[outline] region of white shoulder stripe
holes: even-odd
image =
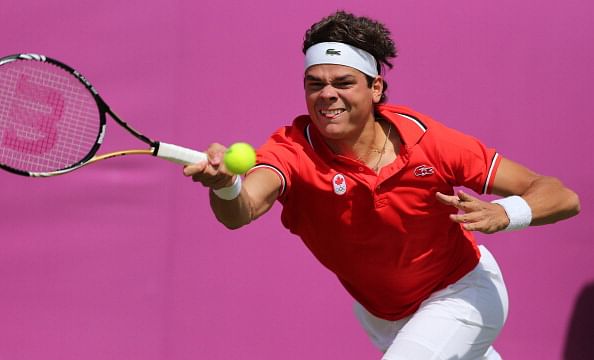
[[[248,174],[258,169],[263,169],[261,168],[269,169],[275,172],[279,177],[281,181],[281,188],[279,192],[279,197],[285,192],[286,186],[286,180],[285,176],[280,170],[273,166],[268,164],[257,164],[249,170]]]
[[[484,185],[482,193],[485,194],[486,194],[488,187],[489,184],[491,180],[491,178],[493,174],[494,167],[496,163],[499,156],[499,154],[495,152],[495,156],[494,156],[490,165],[486,180]]]
[[[311,138],[310,129],[311,124],[308,124],[305,129],[305,135],[306,139],[312,148],[313,149],[315,150],[313,143]]]
[[[408,115],[403,114],[399,113],[395,113],[413,122],[424,132],[428,131],[427,130],[427,127],[421,122],[417,119]]]

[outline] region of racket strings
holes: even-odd
[[[99,132],[99,111],[93,97],[83,84],[63,69],[48,63],[24,60],[11,62],[0,66],[0,162],[15,169],[33,172],[50,172],[68,167],[80,161],[88,155],[96,142]]]

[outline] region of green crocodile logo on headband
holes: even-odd
[[[337,56],[341,55],[341,51],[340,50],[332,49],[327,49],[326,51],[326,55],[339,55]]]

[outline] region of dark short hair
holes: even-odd
[[[304,38],[302,51],[305,53],[309,47],[322,42],[341,42],[358,48],[364,50],[373,55],[377,62],[377,69],[379,74],[384,74],[385,67],[392,68],[393,66],[391,60],[397,57],[397,53],[396,46],[391,38],[391,34],[384,24],[370,18],[362,16],[356,16],[350,13],[343,11],[338,11],[313,24],[306,32]],[[380,103],[386,100],[385,92],[388,86],[384,79],[384,91]],[[370,76],[366,75],[369,88],[374,80]]]

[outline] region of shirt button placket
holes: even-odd
[[[387,203],[385,193],[384,195],[381,191],[381,185],[376,185],[374,193],[375,205],[376,208],[380,208],[386,206]]]

